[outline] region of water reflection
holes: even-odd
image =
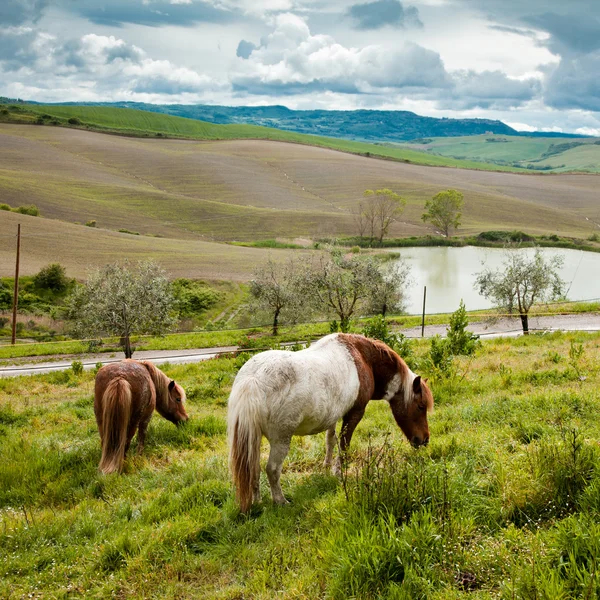
[[[400,248],[401,255],[411,267],[411,274],[414,284],[409,290],[407,307],[408,313],[419,314],[422,308],[423,286],[427,285],[427,313],[446,312],[455,311],[462,297],[468,310],[489,308],[492,304],[477,293],[474,287],[475,275],[486,267],[497,268],[502,264],[506,250],[494,248],[465,247],[461,248],[444,247]],[[600,254],[574,250],[552,249],[541,249],[545,256],[563,256],[564,260],[561,276],[566,283],[567,297],[571,300],[584,300],[600,298]],[[531,254],[533,249],[517,249],[509,252],[523,252]],[[396,253],[399,249],[390,249]]]

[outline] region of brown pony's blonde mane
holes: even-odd
[[[168,404],[169,392],[168,387],[170,380],[165,374],[154,365],[152,363],[144,361],[139,361],[139,364],[143,365],[148,371],[156,390],[156,401],[157,405],[166,410]]]

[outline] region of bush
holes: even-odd
[[[89,227],[93,227],[95,228],[97,223],[96,220],[90,220],[86,222],[85,225]]]
[[[75,376],[79,376],[82,375],[84,369],[82,361],[76,360],[71,363],[71,368]]]
[[[58,263],[52,263],[41,269],[34,277],[34,283],[37,288],[50,290],[54,292],[63,292],[68,288],[69,280],[66,276],[65,268]]]
[[[479,336],[465,330],[469,323],[464,303],[461,299],[458,309],[451,315],[449,325],[447,329],[447,340],[449,347],[449,351],[454,355],[472,355],[480,345]]]
[[[488,232],[483,232],[478,235],[478,239],[483,241],[498,242],[503,243],[530,242],[535,241],[534,237],[521,231],[486,231]]]
[[[68,119],[68,123],[72,125],[80,125],[81,123],[80,119],[76,117],[72,117]]]
[[[19,208],[14,209],[14,213],[15,212],[26,215],[33,216],[39,216],[39,210],[36,205],[31,204],[33,205],[21,206],[17,207]]]
[[[11,211],[11,207],[7,204],[4,203],[0,203],[0,210],[9,211]]]
[[[362,330],[362,334],[371,338],[380,340],[384,342],[404,359],[412,369],[415,365],[415,360],[414,353],[410,339],[405,336],[401,333],[394,333],[390,331],[388,323],[382,315],[377,315],[366,322]]]
[[[188,317],[200,315],[208,309],[214,306],[220,300],[220,294],[216,291],[196,281],[184,279],[178,279],[173,282],[173,292],[176,303],[176,307],[181,317]]]

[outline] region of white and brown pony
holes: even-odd
[[[411,371],[404,361],[384,343],[363,336],[338,333],[326,336],[307,349],[297,352],[274,350],[256,355],[241,368],[234,382],[229,399],[227,423],[230,452],[230,466],[241,509],[245,513],[255,501],[259,501],[260,447],[263,434],[269,440],[270,452],[266,469],[273,500],[277,505],[286,503],[280,484],[281,466],[288,453],[292,436],[315,434],[327,430],[325,466],[331,467],[334,446],[337,442],[335,425],[341,418],[340,450],[345,452],[370,399],[382,399],[388,401],[397,424],[414,447],[427,445],[429,438],[427,412],[433,408],[433,397],[426,383]],[[341,461],[339,456],[333,471],[339,475]]]
[[[95,384],[94,410],[101,440],[102,452],[99,469],[104,474],[121,471],[124,459],[136,430],[138,431],[138,453],[142,452],[149,423],[155,409],[164,417],[176,425],[189,419],[184,407],[185,393],[182,387],[177,384],[151,363],[128,359],[121,362],[108,364],[100,369],[96,375]]]

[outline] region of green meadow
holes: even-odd
[[[597,568],[600,552],[600,455],[599,334],[546,334],[485,341],[473,358],[461,358],[446,376],[427,366],[428,342],[415,343],[415,370],[429,376],[437,405],[430,416],[431,442],[427,449],[414,451],[403,438],[384,402],[372,402],[355,435],[341,482],[323,470],[324,434],[294,440],[281,480],[290,506],[273,507],[264,475],[261,485],[263,503],[246,516],[239,515],[228,475],[225,430],[226,401],[234,376],[246,356],[226,357],[199,364],[163,367],[187,389],[190,421],[181,429],[154,415],[143,456],[136,455],[135,442],[122,475],[100,476],[96,469],[101,452],[92,409],[93,374],[68,371],[47,375],[0,380],[0,596],[7,598],[167,598],[240,599],[244,598],[487,599],[596,599],[600,591]]]

